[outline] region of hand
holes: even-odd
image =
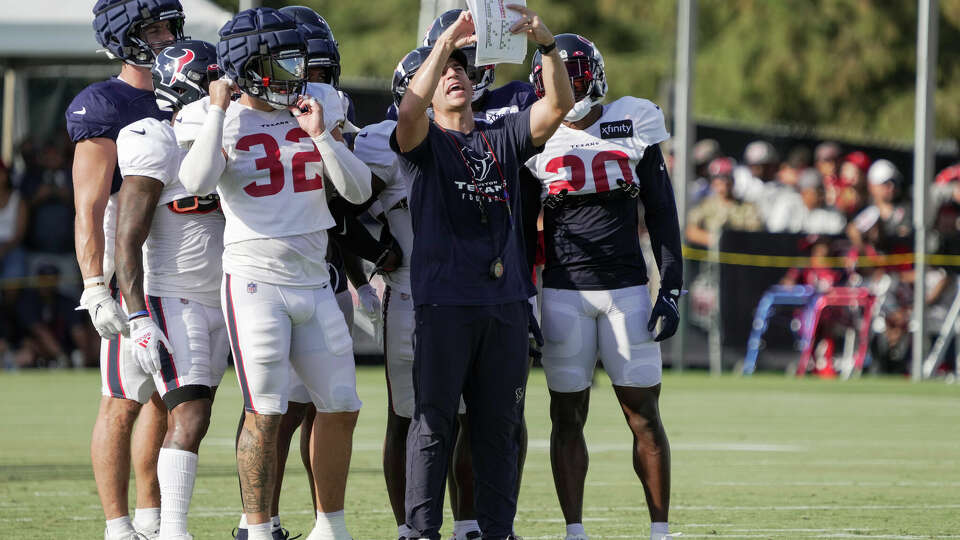
[[[365,313],[372,318],[379,318],[381,313],[381,303],[376,291],[369,283],[360,286],[357,290],[360,309]]]
[[[302,129],[311,137],[315,137],[319,136],[325,131],[324,118],[324,111],[322,106],[318,101],[311,97],[307,96],[301,96],[296,105],[290,107],[289,109],[296,119]]]
[[[130,324],[131,353],[145,373],[151,374],[161,372],[160,347],[164,347],[168,353],[172,352],[172,347],[164,333],[148,315],[134,319]]]
[[[233,94],[239,92],[239,87],[230,79],[225,77],[209,83],[208,91],[210,98],[210,104],[218,106],[225,111],[230,103]]]
[[[508,29],[514,34],[518,34],[522,32],[526,32],[529,40],[540,45],[549,45],[554,42],[554,35],[546,26],[538,15],[533,11],[524,6],[513,4],[507,4],[505,7],[520,14],[523,17]]]
[[[669,338],[674,335],[679,325],[679,313],[677,301],[680,295],[679,289],[665,290],[662,287],[651,313],[647,328],[652,333],[655,329],[658,319],[663,318],[660,332],[653,340],[659,342]]]
[[[442,43],[450,45],[454,49],[458,49],[477,42],[477,38],[472,14],[467,10],[463,10],[457,20],[449,27],[444,32],[438,39],[438,43]]]
[[[119,303],[113,298],[105,285],[101,284],[85,288],[80,299],[80,306],[76,310],[87,310],[95,328],[103,339],[113,339],[119,334],[127,335],[128,331],[126,317]]]
[[[388,273],[396,271],[402,264],[403,260],[403,253],[399,243],[392,239],[388,246],[381,255],[376,263],[376,271],[381,272]]]

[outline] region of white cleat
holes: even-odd
[[[140,529],[135,527],[137,531],[144,539],[149,540],[159,540],[160,536],[159,523],[156,523],[155,528],[152,526],[148,529]]]
[[[110,536],[108,532],[105,529],[104,536],[104,540],[148,540],[146,536],[138,532],[134,531],[121,536]]]
[[[651,534],[651,540],[675,540],[683,534],[675,531],[674,533],[660,534]]]

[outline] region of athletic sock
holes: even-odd
[[[128,536],[136,531],[135,530],[129,515],[106,521],[106,527],[107,533],[110,538],[120,538],[124,536]]]
[[[195,481],[198,458],[198,454],[188,451],[166,448],[160,448],[157,469],[158,478],[161,494],[161,509],[160,534],[161,538],[168,538],[187,534],[187,517]]]
[[[410,536],[411,532],[412,532],[410,528],[404,523],[404,524],[398,526],[398,536],[406,538]]]
[[[663,537],[669,534],[669,528],[667,522],[653,522],[651,525],[651,540],[662,540]]]
[[[139,531],[155,532],[160,529],[161,512],[161,508],[136,508],[133,520],[134,527]]]
[[[248,525],[247,521],[247,517],[245,513],[242,513],[240,519],[237,529],[247,529]]]
[[[457,540],[463,540],[468,532],[481,531],[477,520],[463,520],[461,521],[454,521],[454,534]]]
[[[272,524],[270,521],[258,524],[247,524],[248,538],[250,540],[272,540]]]
[[[566,532],[567,536],[586,536],[586,533],[583,524],[581,523],[566,524]]]
[[[316,525],[309,535],[307,540],[348,540],[351,538],[345,524],[345,512],[343,510],[336,512],[325,513],[318,511]]]

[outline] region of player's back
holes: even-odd
[[[118,159],[124,176],[145,176],[164,183],[154,214],[149,234],[143,246],[144,272],[144,290],[149,296],[186,298],[214,307],[219,306],[219,287],[222,274],[221,263],[223,244],[224,218],[216,199],[194,197],[189,194],[178,179],[179,166],[185,152],[177,145],[173,127],[167,122],[149,118],[133,123],[122,130],[118,138]]]
[[[544,219],[546,263],[544,271],[544,283],[546,287],[605,290],[646,283],[646,273],[640,249],[637,231],[639,223],[638,203],[617,183],[638,184],[641,190],[647,187],[635,172],[647,149],[668,138],[661,110],[648,100],[626,97],[605,106],[601,117],[585,130],[577,130],[561,125],[540,154],[528,161],[527,165],[543,184],[542,197],[555,197],[545,202]],[[564,202],[551,208],[551,204],[559,198]]]

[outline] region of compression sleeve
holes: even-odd
[[[354,207],[343,201],[341,196],[330,201],[329,208],[336,221],[336,226],[328,230],[328,234],[337,239],[342,249],[371,262],[377,264],[384,252],[390,246],[382,244],[370,234],[368,230],[357,218],[353,210]]]
[[[334,139],[329,130],[325,130],[321,135],[312,138],[323,159],[323,165],[326,171],[326,175],[343,198],[355,204],[362,203],[371,197],[372,193],[370,169],[344,145]]]
[[[214,192],[218,182],[226,166],[226,161],[223,155],[222,144],[224,116],[224,111],[217,106],[211,105],[198,135],[182,162],[179,171],[179,179],[186,190],[192,194],[204,196]]]
[[[636,168],[637,177],[641,190],[640,195],[645,211],[645,220],[649,233],[654,254],[661,276],[661,287],[670,290],[681,289],[683,279],[681,242],[678,217],[672,184],[666,169],[659,146],[655,144],[647,148]]]

